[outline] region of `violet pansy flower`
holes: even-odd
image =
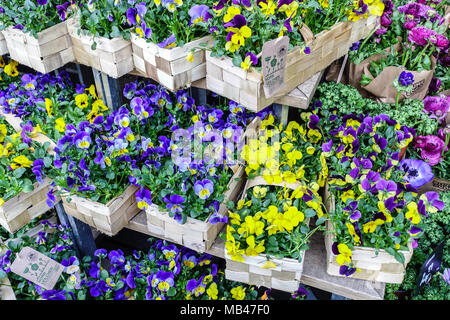
[[[400,161],[400,166],[405,173],[404,180],[410,184],[415,188],[419,188],[429,182],[434,178],[434,175],[430,166],[430,165],[423,161],[418,159],[404,159]]]

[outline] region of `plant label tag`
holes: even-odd
[[[276,93],[285,88],[285,76],[287,57],[289,45],[289,37],[285,36],[264,43],[262,50],[262,66],[264,85],[263,84],[265,97],[269,98],[275,95]]]
[[[62,265],[41,253],[29,247],[24,247],[19,253],[11,266],[11,271],[36,284],[50,291],[55,285],[64,269]]]

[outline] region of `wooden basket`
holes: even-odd
[[[5,202],[0,208],[0,223],[8,232],[13,233],[20,229],[27,224],[33,219],[46,212],[50,209],[46,202],[47,198],[47,194],[51,189],[50,184],[53,182],[49,179],[47,177],[41,185],[37,181],[34,185],[34,191],[27,193],[22,192]]]
[[[6,41],[2,32],[0,32],[0,56],[8,54],[8,49]]]
[[[45,74],[61,67],[70,62],[74,62],[74,57],[71,39],[69,35],[66,22],[65,21],[37,33],[37,39],[27,33],[24,33],[20,30],[9,27],[2,31],[3,35],[6,40],[10,58],[39,72]]]
[[[157,206],[153,204],[146,209],[147,217],[147,225],[148,231],[156,235],[159,235],[167,239],[176,243],[200,252],[204,252],[212,246],[223,227],[224,223],[213,224],[188,217],[185,224],[180,224],[169,216],[167,212],[161,212]],[[228,209],[226,205],[227,201],[235,201],[241,192],[244,182],[245,169],[240,165],[228,183],[228,191],[226,191],[224,200],[220,205],[218,213],[223,216],[228,216]],[[235,178],[239,178],[238,182]],[[209,216],[206,220],[208,222]]]
[[[70,195],[71,201],[66,200],[69,196],[62,194],[61,197],[66,213],[95,228],[101,232],[111,236],[115,235],[128,224],[128,223],[140,210],[137,206],[135,195],[138,188],[132,185],[130,185],[121,195],[114,198],[105,205],[79,196],[74,195]]]
[[[131,42],[122,38],[117,38],[109,39],[102,37],[95,37],[95,40],[92,35],[86,35],[80,28],[80,24],[77,17],[74,17],[67,20],[68,31],[72,40],[73,46],[73,52],[76,62],[96,69],[114,78],[118,78],[132,71],[134,67]],[[92,50],[90,46],[95,42],[97,43],[96,50]]]
[[[190,85],[192,82],[206,78],[206,65],[205,50],[198,49],[201,43],[213,45],[213,37],[207,36],[190,42],[181,47],[177,47],[172,49],[159,48],[155,43],[148,43],[144,38],[139,38],[136,34],[132,34],[132,42],[134,65],[137,70],[152,79],[158,82],[170,90],[174,91]],[[198,48],[193,52],[194,62],[188,62],[187,57],[193,48]]]
[[[246,71],[233,65],[231,58],[227,57],[216,58],[211,56],[210,52],[206,52],[207,70],[206,83],[207,89],[237,102],[253,112],[258,112],[287,94],[300,84],[307,80],[316,73],[324,69],[337,59],[345,55],[353,43],[368,36],[375,26],[379,18],[371,15],[368,19],[363,19],[356,22],[347,21],[336,24],[329,30],[325,30],[312,37],[308,37],[305,31],[305,43],[311,50],[310,54],[301,54],[298,46],[288,53],[285,78],[285,88],[270,98],[265,98],[262,73],[252,69]]]
[[[405,274],[406,266],[412,258],[413,250],[411,243],[408,243],[408,251],[399,251],[404,255],[405,261],[404,265],[399,262],[391,255],[381,248],[376,255],[376,249],[368,247],[355,246],[352,252],[352,261],[355,267],[361,270],[354,273],[348,278],[362,279],[365,280],[398,284],[402,283]],[[347,277],[339,273],[340,265],[337,263],[336,258],[332,251],[332,245],[334,241],[334,232],[331,223],[326,221],[327,231],[325,234],[325,245],[327,253],[327,273],[334,276]],[[326,185],[325,190],[326,207],[328,212],[335,211],[335,198],[328,190],[328,185]]]
[[[251,256],[243,255],[244,262],[233,261],[225,248],[225,257],[226,263],[225,276],[227,280],[243,282],[251,285],[262,286],[292,293],[299,288],[304,264],[305,251],[300,252],[301,261],[289,258],[278,258],[270,257],[270,261],[276,264],[276,268],[261,268],[267,262],[267,258],[265,254],[260,254],[257,256]],[[301,185],[297,183],[285,183],[287,182],[269,184],[260,176],[247,181],[242,194],[241,199],[245,199],[246,191],[254,186],[265,185],[271,185],[290,188],[294,190]],[[309,224],[309,218],[306,218],[304,223]]]
[[[252,256],[243,256],[245,260],[244,262],[233,261],[229,255],[225,252],[226,267],[225,272],[225,276],[227,280],[236,281],[252,285],[262,286],[288,292],[293,292],[299,289],[301,277],[303,270],[303,264],[305,253],[304,250],[301,254],[302,261],[291,259],[286,258],[280,259],[271,258],[270,261],[276,264],[276,268],[265,269],[261,266],[268,261],[264,255]]]

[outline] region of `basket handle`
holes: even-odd
[[[313,33],[309,27],[308,27],[304,22],[302,26],[299,30],[306,43],[311,42],[315,39],[315,37]]]
[[[298,188],[304,186],[298,182],[292,183],[288,183],[284,181],[280,183],[267,183],[265,179],[261,176],[257,176],[257,177],[247,180],[242,194],[241,199],[245,199],[246,193],[247,190],[255,186],[275,186],[286,187],[292,190],[296,190]]]

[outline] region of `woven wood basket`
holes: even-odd
[[[206,78],[206,65],[205,50],[199,49],[200,44],[213,44],[213,38],[209,36],[204,37],[188,43],[181,47],[177,47],[172,49],[159,48],[155,43],[149,43],[144,39],[139,37],[133,33],[131,41],[132,41],[134,65],[137,70],[152,79],[156,81],[170,90],[174,91],[190,85],[192,82]],[[196,48],[193,54],[194,58],[193,62],[187,61],[187,57],[192,48]]]
[[[76,16],[67,20],[68,31],[72,40],[73,46],[73,52],[76,62],[96,69],[114,78],[118,78],[132,71],[134,67],[131,42],[122,38],[117,38],[109,39],[102,37],[95,37],[95,40],[92,35],[87,35],[83,33],[83,30],[80,30],[80,24],[77,16]],[[91,47],[94,41],[97,43],[96,50],[92,50]]]
[[[6,40],[4,37],[3,32],[0,32],[0,56],[8,54],[8,49],[7,45]]]
[[[147,227],[150,232],[154,234],[159,235],[176,243],[200,252],[204,252],[212,246],[223,227],[224,223],[213,224],[188,217],[185,224],[180,224],[169,216],[167,212],[160,211],[157,205],[151,205],[146,209],[147,217]],[[245,171],[243,167],[239,166],[230,180],[228,186],[228,191],[226,191],[224,200],[220,205],[218,213],[223,216],[228,216],[228,209],[226,205],[227,201],[236,201],[241,191],[244,184],[244,177]],[[237,177],[240,180],[236,181]]]
[[[12,59],[35,70],[44,74],[59,68],[70,62],[74,62],[74,57],[71,39],[68,33],[66,21],[65,21],[37,33],[37,39],[29,34],[24,33],[20,30],[9,27],[2,31],[3,35],[6,40],[7,46],[11,59]]]
[[[50,209],[47,204],[47,194],[51,189],[50,184],[53,182],[49,179],[47,177],[41,185],[37,181],[34,185],[34,191],[27,193],[22,192],[5,202],[0,208],[0,223],[8,232],[13,233],[20,229],[27,224],[33,219],[46,212]]]
[[[267,258],[265,254],[260,254],[257,256],[249,256],[243,255],[244,262],[233,261],[225,248],[225,256],[226,264],[225,275],[226,279],[233,281],[237,281],[253,285],[276,289],[291,293],[295,291],[299,288],[304,264],[305,251],[300,252],[301,261],[289,258],[278,259],[270,256],[270,261],[276,264],[276,268],[261,268],[267,262]],[[247,181],[242,194],[241,199],[245,199],[246,194],[246,190],[259,185],[272,185],[289,188],[293,190],[300,186],[298,183],[285,183],[287,182],[269,184],[261,177],[256,177]],[[309,224],[309,218],[307,218],[304,223]]]
[[[356,268],[360,268],[360,272],[353,273],[349,278],[361,279],[366,280],[398,284],[402,283],[404,277],[406,266],[412,258],[413,252],[412,244],[408,243],[409,251],[399,251],[405,256],[405,264],[403,265],[397,261],[394,257],[381,248],[377,255],[375,248],[356,246],[352,251],[352,261]],[[332,251],[332,245],[334,241],[334,233],[332,225],[328,221],[326,222],[327,230],[325,234],[325,245],[327,253],[327,273],[330,275],[344,277],[344,275],[339,274],[340,265],[337,263],[336,258]],[[326,185],[325,190],[326,207],[329,213],[335,210],[335,201],[334,196],[328,190],[328,185]]]
[[[68,196],[63,194],[61,196],[66,213],[95,228],[101,232],[110,236],[117,234],[121,230],[128,225],[128,223],[140,210],[137,206],[135,195],[138,188],[132,185],[130,185],[121,195],[114,198],[105,205],[79,196],[73,195],[70,196],[71,200],[72,201],[68,202]]]
[[[336,24],[329,30],[325,30],[314,36],[310,30],[305,27],[302,33],[305,39],[306,44],[311,50],[311,54],[301,54],[298,46],[288,53],[285,78],[285,88],[270,98],[265,98],[262,73],[252,69],[246,71],[233,65],[231,58],[227,57],[216,58],[211,56],[210,52],[206,52],[207,70],[206,83],[207,89],[237,102],[253,112],[258,112],[287,94],[299,85],[307,80],[316,73],[324,69],[337,59],[345,55],[353,43],[368,36],[376,25],[378,17],[372,16],[367,19],[354,22],[349,21]]]

